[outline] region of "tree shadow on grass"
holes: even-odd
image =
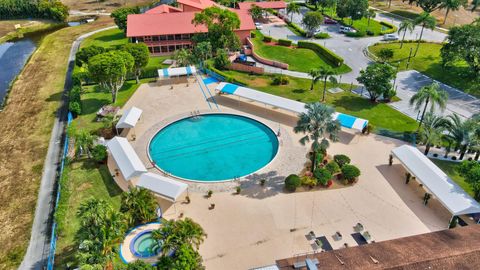
[[[96,38],[93,40],[96,40],[104,42],[116,41],[124,39],[126,39],[126,38],[123,32],[118,32],[113,34],[107,35],[103,35]]]
[[[106,165],[102,164],[99,168],[99,171],[102,177],[102,179],[107,190],[110,196],[111,197],[115,197],[121,195],[122,191],[115,182]]]
[[[361,97],[348,95],[346,95],[334,100],[331,104],[335,107],[340,107],[345,109],[346,110],[351,111],[355,111],[368,110],[372,108],[376,105],[368,100]]]
[[[106,99],[90,98],[85,98],[87,99],[82,99],[82,115],[91,114],[91,113],[95,113],[103,106],[107,104],[109,104],[110,100]]]

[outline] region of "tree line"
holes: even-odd
[[[30,18],[34,18],[49,19],[62,22],[66,20],[69,14],[69,8],[60,2],[62,1],[54,0],[9,0],[2,0],[0,3],[0,20],[13,19]]]

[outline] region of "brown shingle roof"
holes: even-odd
[[[355,247],[319,253],[308,256],[311,258],[315,257],[319,260],[318,269],[346,269],[350,270],[361,269],[456,269],[480,269],[480,225],[471,225],[464,227],[407,237]],[[306,257],[301,258],[290,258],[277,261],[277,266],[281,269],[291,269],[294,262],[300,261]],[[377,265],[373,262],[378,261]],[[344,262],[343,266],[340,261]]]

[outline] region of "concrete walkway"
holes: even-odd
[[[35,214],[31,232],[31,236],[28,248],[19,269],[44,269],[46,266],[50,249],[50,244],[52,220],[56,194],[57,173],[60,163],[62,145],[61,140],[64,134],[66,123],[66,117],[68,112],[66,102],[67,93],[71,85],[71,75],[74,67],[75,55],[84,39],[98,32],[109,29],[116,28],[116,26],[101,29],[82,35],[73,42],[68,61],[68,68],[64,88],[64,94],[61,106],[58,110],[55,119],[50,140],[47,154],[43,168],[44,168],[42,176]]]

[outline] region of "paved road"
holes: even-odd
[[[48,254],[50,250],[50,235],[52,223],[53,210],[55,201],[55,191],[57,176],[61,153],[61,140],[65,129],[67,109],[66,104],[66,96],[71,84],[71,76],[74,66],[75,55],[81,43],[85,38],[98,32],[108,29],[115,28],[116,26],[101,29],[82,35],[73,42],[68,61],[68,68],[63,92],[64,92],[62,103],[56,114],[43,171],[32,228],[30,242],[27,251],[19,268],[23,270],[38,269],[42,269],[46,266]]]

